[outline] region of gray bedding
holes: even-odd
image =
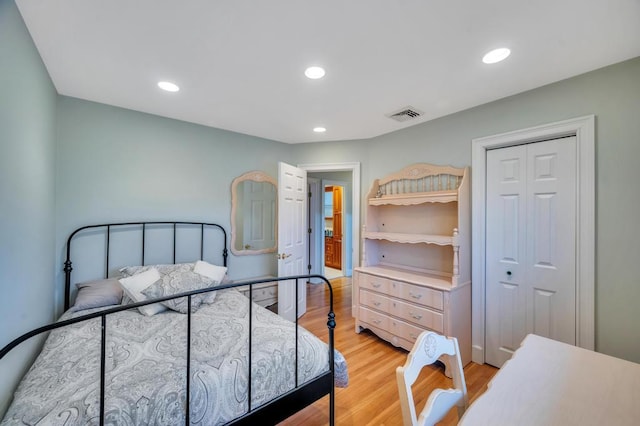
[[[130,425],[169,425],[184,424],[184,408],[186,396],[186,315],[169,310],[150,317],[144,316],[135,309],[111,315],[107,318],[105,424]],[[1,425],[78,425],[99,424],[100,318],[52,331],[41,353],[19,386]],[[192,316],[191,377],[191,423],[197,425],[215,425],[225,423],[247,411],[248,300],[236,290],[220,290],[212,305],[204,304]],[[294,324],[253,303],[252,407],[256,407],[294,387],[295,328]],[[304,329],[299,328],[299,382],[303,383],[328,370],[328,346]],[[348,379],[345,359],[336,351],[336,386],[346,386]],[[61,320],[96,311],[66,312]]]

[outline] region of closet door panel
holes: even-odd
[[[487,209],[487,217],[486,319],[486,358],[488,363],[494,365],[502,365],[519,346],[526,333],[524,309],[526,304],[525,274],[526,260],[525,234],[526,206],[526,146],[517,146],[487,152],[487,205],[492,207]]]
[[[528,175],[527,198],[531,204],[527,210],[527,237],[529,241],[527,248],[527,331],[571,344],[575,344],[575,278],[576,236],[575,232],[576,208],[575,174],[576,170],[576,141],[574,136],[527,145]]]

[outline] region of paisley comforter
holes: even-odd
[[[105,403],[105,423],[121,425],[172,425],[185,424],[187,316],[169,310],[148,318],[134,309],[107,316]],[[0,425],[78,425],[99,424],[100,318],[52,331],[41,353],[17,389],[12,403]],[[230,289],[219,291],[213,304],[204,304],[192,316],[191,373],[190,403],[191,423],[195,425],[215,425],[225,423],[247,412],[248,321],[249,301],[237,291]],[[252,370],[252,407],[257,407],[295,386],[295,328],[294,324],[253,303]],[[300,326],[298,379],[301,384],[328,370],[328,346]],[[340,353],[335,351],[335,377],[337,386],[347,386],[346,362]],[[75,313],[65,312],[61,320],[95,311],[88,310]]]

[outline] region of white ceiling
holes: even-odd
[[[297,0],[182,0],[15,0],[59,94],[66,95],[288,143],[370,138],[508,96],[640,55],[640,0],[323,0],[319,1]],[[384,116],[408,105],[424,112],[423,116],[401,124]],[[510,57],[497,65],[482,64],[481,57],[491,49],[506,46],[513,51]],[[322,80],[308,80],[302,73],[310,65],[322,65],[328,73]],[[179,93],[160,92],[155,83],[160,80],[170,80],[182,87]],[[328,128],[324,135],[311,132],[316,125]]]

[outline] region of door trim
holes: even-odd
[[[595,115],[577,118],[480,138],[472,139],[472,312],[472,361],[483,365],[485,358],[485,271],[486,259],[485,255],[486,239],[486,150],[534,142],[568,136],[576,136],[577,168],[577,192],[576,265],[576,304],[576,346],[594,350],[595,346]]]
[[[309,203],[309,210],[308,214],[309,218],[309,227],[311,231],[308,238],[309,263],[313,269],[309,270],[311,274],[318,274],[322,275],[322,269],[319,268],[323,257],[321,250],[324,250],[324,243],[323,239],[319,238],[321,235],[322,225],[320,215],[320,209],[321,205],[319,197],[321,184],[321,179],[309,177],[307,179],[310,194]],[[320,241],[321,244],[315,244],[316,240]]]
[[[348,171],[352,171],[352,215],[351,219],[352,223],[352,233],[351,244],[352,260],[351,264],[352,268],[359,266],[360,254],[360,166],[360,162],[347,162],[343,163],[315,163],[299,164],[296,166],[309,172],[323,172]],[[345,270],[346,273],[352,272],[352,270]]]

